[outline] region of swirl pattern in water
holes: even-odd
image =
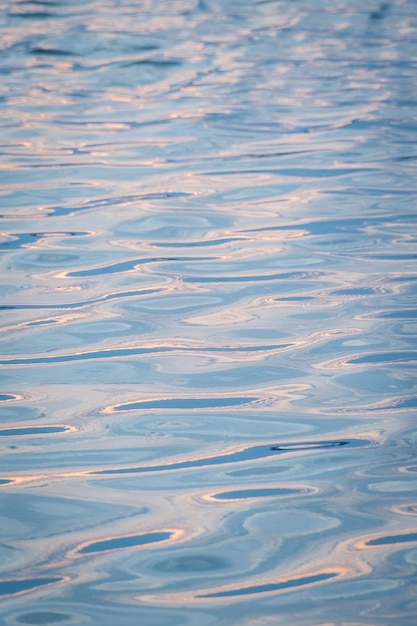
[[[416,359],[417,3],[410,0],[59,0],[4,0],[1,4],[1,128],[2,134],[0,430],[1,622],[6,626],[72,624],[140,626],[409,626],[417,622],[415,586],[417,562]]]

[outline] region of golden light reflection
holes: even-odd
[[[252,601],[256,597],[269,594],[286,593],[336,580],[342,578],[349,578],[353,573],[345,567],[331,567],[305,572],[301,572],[297,575],[286,577],[257,578],[249,584],[247,582],[241,586],[231,585],[191,591],[167,594],[149,594],[137,596],[137,600],[153,603],[159,603],[163,602],[168,604],[181,603],[203,603],[213,601],[217,604],[221,601],[225,602],[230,601],[234,603],[238,597],[240,602],[245,600]]]
[[[391,366],[400,363],[406,365],[414,365],[417,360],[417,352],[413,350],[398,350],[400,351],[380,352],[373,352],[353,353],[342,358],[332,359],[313,364],[312,367],[322,370],[337,370],[343,368],[365,368],[387,366]]]
[[[0,437],[11,436],[32,436],[59,435],[78,432],[78,427],[67,425],[51,424],[45,425],[47,424],[39,425],[38,424],[31,426],[15,426],[7,428],[0,428]]]
[[[22,595],[29,592],[32,594],[42,593],[45,589],[49,589],[54,586],[70,582],[71,578],[68,576],[59,576],[46,578],[45,576],[37,576],[35,575],[31,578],[14,578],[0,579],[0,596],[5,599]]]
[[[145,549],[156,544],[161,545],[165,545],[179,540],[185,536],[185,532],[183,529],[171,528],[163,528],[161,529],[152,529],[152,530],[118,536],[108,536],[97,539],[84,542],[68,552],[66,557],[72,559],[87,556],[95,556],[117,550],[132,549]]]
[[[19,394],[7,392],[2,392],[0,395],[0,402],[3,403],[21,401],[25,399],[25,396]]]
[[[43,325],[57,325],[71,323],[75,321],[79,321],[90,317],[89,314],[83,313],[71,313],[66,315],[43,317],[39,318],[31,319],[27,321],[7,326],[1,327],[0,332],[9,332],[25,328],[30,328]]]
[[[245,409],[259,410],[260,404],[264,408],[270,407],[274,409],[277,405],[284,406],[305,398],[307,392],[311,391],[312,387],[309,383],[290,383],[271,387],[256,388],[241,394],[218,394],[211,393],[188,395],[184,396],[179,394],[149,395],[144,394],[139,397],[135,395],[118,401],[118,403],[102,408],[101,412],[105,414],[112,414],[121,412],[138,410],[142,408],[147,410],[152,409],[153,403],[155,410],[172,408],[176,410],[181,409],[193,410],[192,403],[195,402],[195,410],[200,411],[205,408],[222,410],[226,410],[232,407],[245,405]],[[187,401],[187,406],[181,406],[181,400]],[[172,406],[167,406],[167,402],[171,402]],[[239,361],[242,361],[239,354]],[[207,406],[202,406],[203,402]]]
[[[380,548],[393,548],[398,549],[399,545],[404,544],[417,543],[417,528],[413,529],[408,529],[397,532],[374,534],[360,540],[354,544],[354,547],[359,550],[368,550]]]
[[[233,491],[232,489],[222,492],[217,491],[202,495],[198,498],[207,502],[219,504],[223,504],[242,502],[243,506],[249,500],[261,500],[267,498],[283,498],[316,495],[320,493],[320,489],[310,486],[294,484],[289,484],[279,483],[279,487],[273,488],[270,483],[265,484],[247,485],[242,488],[236,487]]]
[[[66,471],[52,470],[48,473],[37,474],[3,475],[0,479],[0,484],[2,488],[14,486],[24,486],[36,484],[52,484],[58,482],[80,478],[90,481],[103,479],[108,480],[112,478],[116,479],[122,476],[131,477],[154,472],[160,473],[173,471],[177,473],[191,471],[198,468],[240,464],[249,461],[253,463],[261,463],[266,459],[274,457],[287,459],[295,457],[315,454],[317,450],[333,449],[335,445],[340,445],[339,441],[310,440],[306,443],[296,441],[290,444],[284,442],[269,441],[263,443],[259,442],[251,446],[243,445],[214,451],[212,455],[196,456],[189,454],[178,456],[170,448],[168,456],[164,456],[164,461],[158,464],[128,465],[91,466],[80,470]],[[374,445],[374,433],[362,433],[362,440],[352,436],[345,442],[354,445]],[[295,485],[290,485],[281,487],[292,490],[296,489],[307,491],[298,491],[293,495],[314,495],[320,491],[313,486]],[[217,502],[222,499],[221,495],[210,493],[202,499],[208,502],[213,499]],[[236,500],[244,499],[246,495],[237,494]],[[268,495],[284,496],[293,494],[276,493]],[[263,494],[255,494],[255,498]],[[197,499],[202,497],[198,494]]]

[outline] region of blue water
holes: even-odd
[[[412,626],[417,623],[417,373],[417,207],[417,3],[413,0],[41,0],[0,2],[1,215],[0,360],[0,622],[6,626],[67,624],[139,626]]]

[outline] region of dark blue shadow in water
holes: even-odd
[[[48,237],[57,236],[61,237],[76,236],[87,236],[91,234],[88,232],[62,232],[56,233],[52,232],[26,233],[13,233],[9,239],[0,243],[0,250],[4,250],[4,251],[20,249],[26,245],[35,243],[37,240]]]
[[[219,397],[217,398],[175,398],[160,400],[138,402],[121,405],[114,407],[114,411],[125,411],[137,409],[198,409],[237,406],[260,400],[256,397]]]
[[[237,347],[223,346],[225,347],[179,347],[165,346],[125,348],[115,349],[108,349],[81,353],[34,357],[23,357],[0,360],[0,365],[27,365],[70,362],[96,359],[148,355],[153,355],[172,352],[198,352],[202,350],[209,353],[228,352],[237,352],[272,351],[288,347],[289,344],[278,344],[276,345],[261,345]],[[63,305],[63,309],[68,308]]]
[[[239,596],[261,593],[276,591],[312,584],[319,582],[325,581],[338,576],[337,572],[330,572],[328,573],[318,574],[275,583],[270,583],[248,587],[241,588],[197,596],[200,598],[215,598]]]
[[[256,489],[248,489],[224,492],[213,495],[212,498],[218,500],[231,500],[253,498],[266,497],[281,496],[299,494],[305,492],[305,489],[287,488],[260,488]]]
[[[347,445],[352,442],[344,440],[345,441],[321,441],[289,443],[280,444],[271,448],[272,450],[283,451],[293,451],[314,449],[329,448],[339,447]]]
[[[16,594],[22,592],[31,590],[54,583],[60,582],[64,580],[62,577],[53,577],[49,578],[40,578],[18,579],[0,580],[0,596],[4,596]]]
[[[202,261],[213,260],[212,258],[204,257],[181,257],[177,258],[165,257],[155,258],[136,259],[124,262],[116,263],[112,265],[89,269],[70,272],[66,273],[66,276],[71,277],[80,277],[104,275],[117,273],[136,270],[134,269],[139,266],[152,263],[191,261]]]
[[[38,427],[18,428],[0,429],[0,437],[9,436],[37,435],[60,433],[68,431],[69,429],[68,427],[60,426],[47,426],[43,427],[40,426]]]
[[[169,531],[163,531],[161,532],[154,532],[130,536],[115,538],[101,541],[89,544],[77,551],[78,554],[87,554],[100,552],[118,549],[145,545],[153,543],[165,541],[171,538],[174,533]]]
[[[353,439],[349,441],[329,441],[286,444],[271,446],[260,445],[251,447],[232,453],[216,456],[177,462],[161,465],[124,468],[111,469],[95,471],[91,472],[92,475],[102,475],[125,474],[144,473],[158,471],[168,471],[233,463],[256,460],[273,456],[277,453],[283,454],[292,452],[307,451],[311,449],[330,448],[336,448],[348,445],[355,447],[370,445],[371,442],[367,440]]]
[[[393,352],[368,354],[366,355],[350,359],[346,361],[349,364],[371,364],[401,362],[412,362],[417,360],[417,351],[403,351],[399,352]]]
[[[152,288],[150,289],[143,289],[130,291],[110,293],[98,298],[82,301],[56,304],[52,303],[42,304],[26,304],[6,305],[0,306],[0,310],[69,310],[78,309],[89,306],[93,304],[105,302],[111,300],[145,296],[160,293],[164,290],[160,288]]]
[[[16,396],[8,394],[0,394],[0,402],[5,402],[10,401],[16,399]]]
[[[221,275],[217,276],[206,276],[186,277],[182,280],[186,283],[229,283],[256,282],[282,280],[309,279],[309,277],[313,278],[313,276],[307,272],[302,272],[296,271],[294,272],[284,272],[269,274],[264,274],[252,275],[248,273],[242,276],[237,275],[235,276],[225,276]],[[319,272],[315,272],[314,278],[318,278]]]
[[[417,532],[411,532],[411,533],[392,535],[385,536],[370,540],[365,544],[368,546],[377,546],[397,544],[402,543],[413,542],[417,542]]]

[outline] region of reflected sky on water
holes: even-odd
[[[417,619],[415,588],[417,560],[416,361],[417,4],[410,0],[139,0],[6,0],[0,3],[1,52],[0,325],[0,528],[0,615],[5,626],[72,624],[172,626],[414,626]]]

